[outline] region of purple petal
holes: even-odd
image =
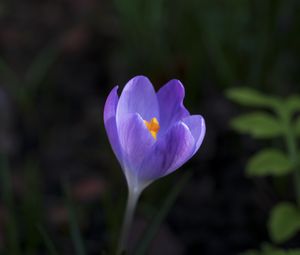
[[[172,127],[162,138],[157,140],[157,141],[149,153],[145,158],[138,173],[139,179],[145,181],[154,180],[169,173],[176,170],[190,158],[194,151],[195,142],[193,137],[187,126],[183,123],[179,122]]]
[[[159,105],[160,113],[160,125],[161,129],[158,135],[163,135],[172,125],[180,120],[185,117],[189,115],[189,113],[183,105],[183,101],[185,93],[184,88],[180,81],[175,79],[170,81],[166,84],[158,91],[157,96]]]
[[[123,166],[125,171],[130,171],[132,176],[136,176],[136,172],[140,167],[141,163],[146,155],[148,154],[152,146],[155,142],[155,140],[150,133],[147,128],[143,120],[139,114],[136,113],[134,114],[127,115],[121,119],[118,128],[120,143],[123,153]]]
[[[197,152],[201,145],[203,141],[205,135],[206,129],[204,118],[200,115],[192,115],[187,117],[182,120],[188,127],[192,134],[196,143],[195,144],[195,149],[193,155]]]
[[[119,140],[116,123],[116,112],[118,101],[118,93],[117,95],[118,85],[111,90],[111,91],[108,97],[107,98],[104,108],[104,121],[105,127],[109,140],[109,141],[116,156],[120,162],[122,158],[122,154],[120,146]]]
[[[143,76],[136,76],[127,83],[123,90],[118,104],[117,111],[117,124],[123,116],[133,113],[138,113],[143,119],[148,121],[155,117],[159,120],[159,114],[157,98],[155,91],[151,83],[147,77]]]

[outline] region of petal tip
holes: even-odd
[[[116,109],[118,102],[119,99],[117,91],[118,91],[118,86],[115,86],[110,92],[107,98],[104,106],[103,117],[105,122],[111,117],[115,115],[116,111]]]
[[[170,90],[175,92],[173,93],[177,93],[178,96],[183,100],[183,99],[185,96],[185,88],[181,81],[177,79],[172,79],[166,83],[161,89],[165,87],[165,89],[169,89]]]
[[[143,75],[137,75],[135,76],[129,80],[125,86],[126,88],[126,85],[131,83],[133,82],[137,83],[136,84],[140,82],[144,82],[152,84],[150,80],[147,76]]]
[[[140,74],[138,76],[137,74],[134,78],[133,76],[133,79],[137,78],[148,79],[149,79],[146,75]]]
[[[140,75],[136,76],[127,82],[120,96],[120,99],[117,108],[117,123],[121,117],[131,113],[137,112],[141,115],[143,119],[150,119],[154,117],[159,118],[159,109],[156,92],[153,86],[149,79],[145,76]]]

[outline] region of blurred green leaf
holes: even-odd
[[[247,251],[239,254],[242,255],[262,255],[260,251],[256,250],[249,250]]]
[[[283,133],[283,129],[281,124],[278,119],[277,119],[272,115],[267,113],[259,112],[255,112],[248,114],[242,115],[233,119],[231,122],[231,126],[236,130],[240,132],[245,134],[249,134],[256,138],[271,138],[276,137],[282,134]]]
[[[256,90],[249,88],[244,87],[246,88],[234,88],[227,90],[226,94],[228,98],[237,103],[246,106],[265,107],[269,107],[273,108],[275,105],[280,103],[280,101],[278,98],[265,95]]]
[[[119,47],[127,57],[126,57],[132,64],[134,66],[140,67],[142,59],[147,59],[144,66],[156,69],[158,65],[163,66],[166,61],[166,57],[169,45],[165,42],[167,41],[165,29],[165,21],[166,17],[165,8],[165,0],[142,1],[138,0],[116,0],[114,1],[117,12],[118,11],[121,27],[123,47]]]
[[[270,219],[268,225],[270,235],[272,240],[277,243],[281,243],[286,241],[288,240],[296,234],[300,229],[300,212],[299,208],[298,208],[291,203],[285,202],[284,202],[277,205],[272,209]]]
[[[202,14],[197,16],[200,18],[199,23],[202,31],[207,52],[208,52],[218,75],[222,79],[222,83],[227,86],[234,83],[236,79],[237,75],[236,73],[235,66],[231,63],[230,59],[226,54],[224,50],[224,42],[222,42],[222,38],[220,35],[220,30],[218,31],[219,24],[215,24],[220,16],[216,13],[208,12],[210,13],[204,12]]]
[[[275,253],[270,254],[272,253],[267,254],[270,255],[300,255],[300,249],[293,249],[289,250],[285,250],[287,251],[283,250],[276,250]]]
[[[292,171],[293,166],[291,162],[288,157],[284,153],[279,150],[275,149],[266,149],[262,151],[261,151],[252,157],[249,161],[247,165],[246,172],[247,170],[247,175],[252,176],[267,176],[265,175],[279,176],[284,175]]]
[[[300,250],[298,249],[292,249],[286,250],[278,249],[269,245],[265,245],[260,252],[260,250],[250,250],[242,253],[239,255],[300,255]]]
[[[265,64],[271,49],[270,44],[271,30],[270,15],[269,15],[271,7],[271,1],[260,1],[257,9],[255,22],[254,20],[253,23],[255,30],[255,35],[252,39],[251,43],[252,45],[252,49],[249,55],[249,59],[250,61],[248,69],[248,85],[256,85],[263,81],[264,71]]]
[[[288,112],[292,114],[298,111],[300,111],[300,96],[296,95],[293,95],[288,98],[283,106],[287,109]]]

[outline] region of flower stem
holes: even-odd
[[[290,157],[292,162],[294,166],[294,177],[293,179],[294,183],[294,187],[296,195],[297,204],[300,208],[300,173],[297,162],[297,147],[295,138],[291,130],[290,132],[286,134],[287,145]]]
[[[294,176],[293,180],[294,184],[294,188],[296,195],[296,201],[298,206],[300,207],[300,171],[298,162],[297,153],[298,150],[293,128],[291,126],[291,118],[290,114],[285,113],[281,111],[281,117],[284,125],[286,144],[290,159],[293,165],[293,172]]]
[[[130,227],[131,227],[135,210],[137,203],[138,200],[141,192],[139,191],[133,191],[129,190],[127,202],[126,209],[123,222],[121,233],[119,241],[118,249],[118,253],[116,254],[122,254],[127,248],[127,244]]]

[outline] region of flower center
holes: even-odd
[[[153,118],[149,121],[149,122],[145,120],[144,121],[145,124],[149,131],[155,140],[156,138],[157,140],[157,134],[160,128],[160,126],[158,121],[155,117]]]

